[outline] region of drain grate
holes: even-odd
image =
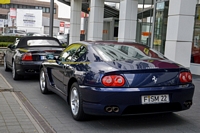
[[[46,132],[49,133],[56,133],[56,132],[47,122],[40,114],[32,105],[23,94],[23,93],[17,91],[13,93],[17,94],[16,95],[20,100],[29,112],[37,122],[42,129]]]

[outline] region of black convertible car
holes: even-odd
[[[24,37],[17,39],[16,40],[14,44],[9,45],[4,55],[4,65],[5,71],[9,71],[7,70],[12,69],[13,78],[14,80],[21,79],[23,76],[28,75],[39,74],[39,69],[42,62],[46,59],[46,55],[48,54],[52,54],[56,56],[60,54],[62,52],[63,48],[58,39],[51,37],[47,37],[35,36],[33,37]]]

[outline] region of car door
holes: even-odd
[[[12,59],[15,53],[16,47],[18,44],[19,40],[16,40],[14,44],[9,45],[9,46],[6,52],[6,56],[7,64],[10,66],[12,66]]]
[[[62,52],[57,61],[58,65],[54,66],[54,68],[52,70],[52,75],[53,81],[57,89],[61,91],[64,94],[66,94],[64,87],[63,81],[64,75],[66,76],[70,76],[68,75],[70,70],[70,64],[69,66],[72,57],[77,50],[80,46],[79,44],[73,44],[69,46]]]
[[[63,90],[67,93],[69,91],[66,91],[70,88],[67,88],[70,78],[71,78],[76,70],[75,70],[78,65],[80,66],[81,61],[79,61],[80,57],[87,52],[87,49],[85,45],[81,44],[75,44],[73,45],[78,45],[78,48],[75,53],[70,56],[69,55],[66,59],[64,70],[64,74],[63,83],[65,87],[65,90]]]

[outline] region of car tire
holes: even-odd
[[[49,92],[48,88],[47,87],[47,82],[45,74],[43,67],[40,71],[40,83],[39,81],[40,85],[40,89],[42,94],[48,94]]]
[[[16,70],[16,66],[14,62],[13,60],[13,62],[12,65],[13,63],[12,70],[12,75],[14,80],[18,80],[22,78],[22,76],[18,74],[17,74]]]
[[[80,89],[77,83],[75,82],[74,82],[71,87],[70,92],[70,96],[69,101],[70,105],[71,113],[74,119],[78,121],[85,120],[86,116],[86,115],[83,110],[83,102],[82,97],[80,91]]]
[[[4,56],[4,69],[5,71],[9,71],[10,70],[7,65],[6,60],[6,56]]]

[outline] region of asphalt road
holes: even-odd
[[[11,85],[15,91],[21,91],[37,110],[47,121],[54,129],[57,133],[199,133],[200,131],[200,88],[199,90],[200,82],[200,77],[194,77],[193,80],[196,86],[194,98],[193,105],[190,109],[185,111],[168,114],[144,115],[133,116],[117,117],[105,117],[95,116],[91,118],[87,121],[79,122],[76,121],[72,118],[68,104],[65,101],[55,94],[51,94],[45,95],[41,94],[39,87],[39,78],[37,77],[31,78],[33,77],[26,77],[25,79],[18,81],[13,81],[11,72],[5,72],[1,66],[0,68],[0,72],[6,79]]]

